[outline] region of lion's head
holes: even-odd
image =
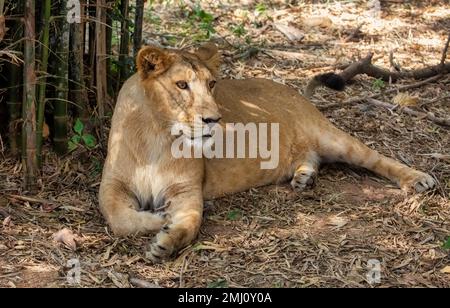
[[[213,95],[216,83],[216,76],[220,63],[220,57],[216,46],[210,42],[193,53],[181,50],[164,49],[152,46],[143,47],[137,57],[137,66],[140,77],[147,94],[153,97],[152,101],[157,102],[158,111],[161,118],[173,132],[175,126],[179,136],[183,135],[190,139],[209,138],[211,134],[211,128],[222,118]]]

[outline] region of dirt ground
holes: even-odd
[[[145,259],[145,252],[152,237],[115,238],[109,232],[97,208],[97,195],[106,140],[94,151],[78,150],[63,158],[46,154],[39,194],[31,196],[21,190],[21,165],[3,151],[0,155],[0,287],[125,287],[142,285],[142,281],[164,287],[450,287],[449,252],[442,247],[450,234],[450,128],[402,113],[400,109],[386,110],[362,102],[322,110],[336,125],[383,153],[433,175],[440,183],[434,191],[407,197],[391,183],[363,170],[342,165],[323,166],[314,189],[298,195],[291,191],[288,184],[258,188],[207,203],[202,230],[196,242],[166,264],[154,265]],[[332,71],[341,64],[363,57],[370,51],[375,52],[374,64],[390,68],[389,52],[393,50],[395,61],[405,70],[439,63],[450,24],[450,6],[442,1],[416,1],[422,5],[396,3],[401,1],[382,1],[381,14],[368,6],[367,1],[327,1],[326,5],[302,1],[272,1],[264,6],[245,1],[201,1],[203,9],[214,16],[212,37],[223,49],[224,63],[222,73],[223,78],[263,77],[287,84],[301,91],[311,77],[318,73]],[[154,4],[153,10],[146,14],[145,40],[175,47],[195,46],[204,28],[197,20],[181,22],[190,8],[173,2]],[[344,101],[355,96],[362,97],[415,82],[408,79],[393,84],[374,82],[373,78],[358,76],[342,94],[320,88],[311,100],[318,106]],[[450,74],[437,81],[408,91],[409,95],[417,98],[415,108],[442,116],[450,115]],[[275,27],[275,23],[287,24],[298,29],[304,37],[299,41],[290,41]],[[73,259],[79,260],[81,268],[81,285],[71,285],[66,277],[72,273],[67,262]],[[65,228],[74,233],[75,243],[59,244],[54,241],[55,233]],[[380,283],[370,284],[367,277],[372,260],[380,261]],[[381,95],[380,100],[391,103],[395,94]],[[361,24],[360,32],[353,31]]]

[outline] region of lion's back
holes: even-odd
[[[318,110],[294,89],[288,86],[266,79],[258,79],[233,80],[223,80],[218,83],[215,94],[215,98],[222,110],[224,121],[248,123],[250,122],[261,123],[277,123],[289,125],[300,124],[306,124],[310,119],[323,120],[324,118]]]

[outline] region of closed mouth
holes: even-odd
[[[201,136],[201,138],[212,138],[212,135],[211,134],[208,134]],[[200,139],[197,137],[190,137],[191,140]]]

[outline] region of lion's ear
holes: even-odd
[[[175,60],[175,55],[172,53],[164,49],[152,46],[146,46],[141,49],[138,54],[136,62],[138,71],[142,79],[152,78],[156,77],[161,74],[168,70]]]
[[[218,50],[217,46],[213,43],[212,42],[208,42],[197,49],[195,53],[196,55],[206,66],[213,74],[213,75],[217,75],[218,72],[221,64],[221,57]]]

